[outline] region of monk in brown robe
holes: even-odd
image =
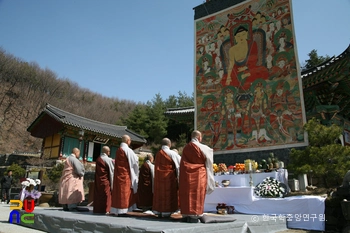
[[[171,215],[171,213],[176,211],[179,209],[178,190],[179,166],[181,156],[171,149],[170,151],[171,142],[168,138],[164,138],[161,143],[162,147],[160,151],[156,154],[155,163],[154,193],[153,198],[153,212],[159,216],[157,217],[167,217]]]
[[[137,207],[143,210],[144,211],[150,210],[152,209],[153,199],[153,190],[154,176],[154,172],[153,155],[149,154],[148,154],[145,159],[144,163],[143,164],[140,168],[139,174],[138,191],[138,196]]]
[[[111,203],[111,192],[113,184],[114,165],[114,161],[110,157],[110,148],[107,146],[102,146],[102,154],[96,159],[95,178],[94,184],[93,213],[106,214],[110,213]]]
[[[191,133],[192,140],[184,148],[182,154],[180,165],[180,181],[179,192],[181,213],[183,217],[187,217],[187,221],[193,223],[199,222],[199,218],[203,215],[204,207],[205,195],[211,193],[215,187],[215,183],[213,173],[213,150],[207,146],[200,143],[202,139],[202,134],[196,130]]]
[[[131,143],[131,138],[127,135],[122,135],[122,142],[120,146],[116,153],[114,175],[113,182],[112,199],[112,203],[110,213],[116,214],[119,216],[126,216],[128,211],[133,211],[136,207],[136,197],[138,185],[139,164],[138,157],[129,147]]]

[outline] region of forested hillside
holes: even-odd
[[[154,100],[143,103],[137,103],[133,101],[114,98],[107,98],[98,93],[79,87],[79,84],[66,79],[59,78],[54,72],[48,69],[42,69],[35,63],[29,63],[8,54],[4,50],[0,49],[0,154],[11,153],[14,151],[25,152],[37,152],[41,147],[42,140],[30,136],[26,129],[38,115],[47,103],[72,113],[94,120],[112,124],[125,125],[129,128],[147,137],[148,141],[152,142],[160,137],[167,135],[168,120],[164,118],[164,112],[167,107],[174,107],[189,106],[193,105],[193,97],[189,97],[184,93],[179,92],[179,97],[171,96],[165,101],[156,92]],[[130,121],[129,116],[133,119],[138,122]]]

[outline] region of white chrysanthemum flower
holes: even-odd
[[[30,183],[28,180],[24,180],[26,181],[22,181],[21,185],[27,187],[31,184]]]
[[[36,179],[36,181],[35,179],[36,185],[40,185],[41,184],[41,180],[40,179]]]
[[[29,180],[30,185],[36,186],[36,182],[32,179],[30,178],[26,179]]]
[[[271,177],[266,177],[263,182],[259,183],[256,187],[255,192],[258,196],[267,197],[283,197],[283,192],[284,194],[285,190],[282,186],[281,188],[281,182]]]

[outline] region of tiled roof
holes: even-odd
[[[334,63],[341,59],[345,58],[350,52],[350,44],[348,47],[343,53],[336,57],[334,56],[332,57],[328,60],[322,63],[315,67],[313,67],[309,69],[305,70],[301,72],[301,77],[304,78],[305,78],[314,74],[325,69],[330,66]]]
[[[174,108],[168,108],[166,112],[164,113],[167,114],[183,114],[194,113],[195,109],[194,106],[188,106],[190,107]]]
[[[207,1],[193,8],[195,12],[194,17],[195,20],[215,13],[245,1],[246,0],[214,0],[216,1],[212,0],[211,1]]]
[[[130,130],[128,130],[126,126],[122,126],[114,125],[96,121],[79,116],[65,111],[49,104],[48,103],[43,111],[37,119],[39,119],[43,114],[47,114],[62,124],[78,128],[87,131],[109,136],[111,137],[120,138],[125,134],[129,135],[132,141],[146,143],[146,139]],[[36,119],[28,129],[29,132],[32,126],[36,121]]]
[[[336,114],[348,120],[350,120],[350,66],[350,44],[345,51],[339,55],[333,57],[319,65],[304,71],[301,73],[303,88],[305,108],[308,117],[313,117],[322,113],[329,113],[329,118],[334,118]],[[322,116],[324,118],[328,117]]]
[[[188,106],[190,107],[174,108],[168,108],[166,112],[164,114],[170,119],[181,122],[189,123],[193,123],[194,119],[195,107],[193,106]]]

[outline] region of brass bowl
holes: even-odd
[[[230,185],[230,180],[222,180],[222,182],[221,182],[224,187],[226,187]]]

